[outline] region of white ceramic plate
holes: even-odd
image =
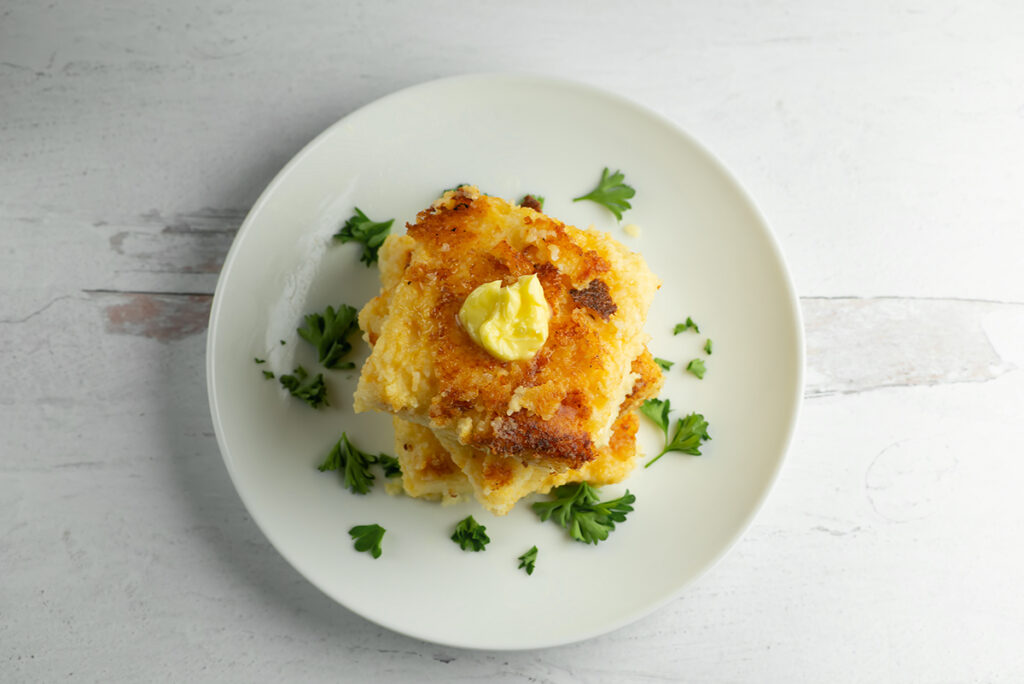
[[[802,390],[803,346],[799,309],[779,248],[751,201],[717,161],[668,120],[616,96],[582,85],[529,76],[483,75],[442,80],[403,90],[354,112],[317,137],[276,177],[249,213],[228,255],[214,298],[208,344],[208,386],[215,429],[229,474],[253,518],[282,556],[324,593],[355,612],[395,631],[451,646],[496,649],[545,647],[585,639],[625,625],[667,602],[723,555],[749,524],[780,468],[795,422]],[[637,470],[623,485],[604,489],[609,497],[629,488],[637,497],[634,512],[598,547],[573,542],[555,523],[541,523],[525,501],[503,518],[491,516],[474,502],[450,507],[386,494],[380,483],[368,497],[345,491],[336,473],[319,473],[315,467],[344,430],[365,451],[394,453],[389,418],[351,412],[357,372],[327,372],[332,407],[317,411],[283,393],[276,381],[264,381],[260,371],[288,372],[298,363],[317,368],[311,348],[294,334],[303,314],[343,302],[360,307],[379,290],[377,270],[358,263],[359,246],[331,244],[330,238],[357,205],[372,218],[395,218],[398,231],[445,188],[463,182],[473,182],[489,193],[514,200],[529,192],[546,196],[545,212],[571,224],[606,230],[644,256],[664,282],[647,321],[655,355],[677,361],[662,391],[681,415],[696,410],[708,417],[712,437],[701,458],[669,453],[654,468]],[[637,193],[623,222],[641,226],[640,238],[627,237],[606,208],[570,199],[592,190],[605,166],[623,170]],[[486,526],[492,542],[483,553],[464,552],[448,539],[455,523],[470,513]],[[373,522],[387,528],[380,560],[354,551],[347,529]],[[706,336],[715,340],[703,382],[682,370],[690,358],[701,357]],[[639,439],[644,452],[657,453],[661,435],[645,420]],[[516,557],[535,544],[540,550],[534,575],[518,570]],[[691,315],[702,331],[673,336],[672,327]],[[267,366],[254,365],[253,356],[268,359]],[[368,353],[360,341],[357,362]]]

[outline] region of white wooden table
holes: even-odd
[[[444,681],[485,679],[539,681],[1016,682],[1024,680],[1024,198],[1024,9],[1018,2],[716,3],[590,3],[326,2],[0,2],[0,540],[0,681]],[[807,397],[794,446],[777,487],[747,536],[716,569],[670,606],[616,633],[574,646],[524,653],[469,652],[427,644],[380,629],[326,599],[281,559],[251,522],[230,484],[212,434],[204,383],[204,342],[210,295],[233,233],[265,183],[307,140],[352,109],[403,86],[450,74],[492,69],[556,74],[615,90],[671,117],[721,157],[758,201],[780,239],[802,297],[808,344]]]

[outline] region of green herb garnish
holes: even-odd
[[[311,378],[306,370],[301,365],[294,369],[292,375],[282,375],[279,379],[280,384],[288,390],[293,396],[307,402],[313,409],[330,405],[327,395],[322,373]]]
[[[262,373],[265,379],[273,379],[274,377],[273,372],[267,370],[263,370]],[[254,362],[257,364],[265,364],[266,361],[257,357],[254,357]]]
[[[553,501],[533,503],[532,508],[544,522],[551,517],[569,532],[570,536],[577,541],[596,544],[606,539],[609,533],[615,529],[615,523],[625,521],[627,514],[632,511],[635,497],[627,491],[622,497],[604,502],[599,501],[597,490],[584,482],[574,484],[564,485],[553,490],[552,494],[556,497]]]
[[[654,357],[655,362],[661,369],[665,371],[669,371],[674,364],[674,362],[663,359],[662,358]]]
[[[331,450],[325,460],[318,468],[321,472],[342,470],[344,486],[354,493],[359,494],[367,494],[373,486],[374,476],[369,467],[378,461],[378,457],[360,450],[351,444],[345,432]]]
[[[639,408],[639,411],[657,425],[664,432],[666,443],[668,439],[668,431],[670,424],[669,414],[671,410],[670,405],[670,400],[662,400],[654,398],[644,401]]]
[[[674,451],[692,455],[701,455],[700,446],[702,442],[712,439],[707,431],[709,426],[703,415],[696,413],[691,413],[684,418],[677,420],[676,428],[671,440],[667,442],[661,453],[646,464],[644,468],[649,467],[666,453]]]
[[[381,542],[386,530],[377,524],[372,524],[368,525],[361,525],[352,527],[348,532],[354,541],[354,547],[357,551],[370,553],[374,559],[378,558],[382,555]]]
[[[377,461],[382,467],[386,478],[392,478],[401,476],[402,473],[399,460],[398,459],[384,454],[381,454],[376,457]]]
[[[689,329],[693,329],[698,335],[700,331],[696,323],[688,316],[685,323],[677,324],[676,325],[673,330],[673,335],[677,335]]]
[[[464,550],[471,550],[475,552],[482,551],[490,541],[485,531],[485,526],[479,525],[474,519],[472,514],[457,524],[451,539],[458,544]]]
[[[585,200],[593,201],[606,207],[621,221],[623,212],[632,207],[628,200],[635,196],[635,189],[623,182],[624,176],[621,171],[617,171],[613,174],[609,174],[609,170],[606,166],[603,170],[601,179],[596,188],[587,194],[573,199],[574,202]]]
[[[704,362],[702,359],[697,358],[690,361],[685,369],[700,379],[703,379],[706,370]]]
[[[534,570],[538,551],[537,547],[534,544],[534,546],[516,559],[520,561],[517,569],[524,569],[528,575],[532,575]]]
[[[378,222],[371,220],[357,206],[354,214],[333,237],[342,243],[355,242],[362,244],[363,248],[360,260],[364,262],[368,267],[377,261],[379,249],[387,236],[395,219]]]
[[[341,303],[337,311],[329,305],[323,315],[315,313],[305,316],[305,325],[297,329],[298,335],[317,348],[318,360],[328,369],[350,369],[356,367],[353,362],[339,362],[352,348],[347,338],[354,332],[358,332],[357,309]]]
[[[712,353],[712,340],[708,337],[704,346],[704,351],[709,355],[713,354]]]

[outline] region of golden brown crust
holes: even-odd
[[[637,408],[646,400],[657,396],[664,382],[664,376],[661,369],[654,360],[653,355],[645,348],[644,353],[635,359],[631,367],[631,371],[636,377],[631,391],[622,404],[621,411],[625,413]]]
[[[576,468],[595,458],[597,448],[608,441],[619,406],[632,384],[628,360],[637,356],[646,338],[641,326],[657,283],[640,258],[602,234],[575,229],[533,210],[512,206],[500,199],[477,194],[474,189],[459,188],[419,215],[405,237],[389,237],[381,251],[383,294],[368,304],[359,318],[375,351],[364,367],[356,397],[357,411],[376,407],[452,434],[462,444],[539,462],[556,469]],[[552,311],[547,342],[531,360],[502,362],[479,347],[457,323],[457,313],[467,295],[483,283],[499,279],[508,284],[527,274],[537,273]],[[398,357],[406,364],[399,370]]]
[[[586,481],[597,486],[622,481],[635,466],[636,456],[635,438],[639,422],[632,409],[658,393],[664,377],[647,349],[633,362],[631,370],[636,377],[632,391],[621,407],[622,413],[615,422],[609,444],[596,450],[596,458],[581,468],[555,473],[545,467],[523,463],[521,459],[469,448],[447,440],[442,444],[434,433],[424,428],[408,424],[422,443],[413,449],[447,460],[450,465],[440,470],[455,469],[456,474],[447,476],[446,487],[458,489],[465,483],[484,507],[498,515],[506,514],[520,498],[535,492],[544,493],[557,486],[571,482]],[[406,469],[406,459],[402,459],[403,475],[407,493],[416,496],[415,492],[433,492],[437,486],[436,478],[423,481],[424,476]],[[396,439],[405,420],[395,419]],[[397,445],[395,449],[401,453],[408,445]]]
[[[541,212],[542,210],[542,206],[539,200],[532,195],[529,194],[524,197],[520,203],[520,206],[532,209],[536,211]]]
[[[608,484],[620,481],[634,469],[636,458],[636,436],[638,421],[635,414],[629,412],[619,417],[614,424],[609,444],[596,450],[595,459],[578,468],[557,472],[544,467],[523,462],[518,458],[500,455],[455,444],[446,438],[440,440],[454,462],[458,464],[470,484],[478,501],[492,513],[503,515],[513,508],[518,500],[532,493],[548,493],[553,487],[572,482],[586,481],[596,485]]]
[[[592,441],[589,437],[560,424],[572,422],[563,420],[557,415],[546,421],[524,410],[519,410],[501,422],[487,441],[486,445],[493,453],[504,456],[512,456],[526,452],[549,454],[563,462],[570,468],[578,468],[595,457]]]
[[[607,285],[601,279],[594,279],[583,289],[570,289],[570,295],[576,304],[591,309],[605,321],[617,311],[618,307],[612,299]]]

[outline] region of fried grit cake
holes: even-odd
[[[482,505],[494,514],[504,515],[522,498],[532,493],[548,493],[552,488],[568,483],[584,481],[598,486],[620,482],[632,471],[636,463],[636,435],[639,418],[631,411],[645,400],[657,394],[663,381],[662,372],[647,350],[633,362],[632,369],[638,376],[632,391],[620,408],[620,415],[613,427],[612,437],[608,445],[597,449],[596,458],[579,469],[554,472],[545,467],[529,464],[515,457],[492,454],[484,450],[466,447],[443,437],[439,438],[422,426],[394,417],[395,448],[403,473],[403,488],[409,496],[435,498],[456,497],[470,490]]]
[[[578,469],[597,457],[599,449],[609,444],[619,409],[637,378],[630,365],[641,353],[648,338],[641,328],[658,282],[642,260],[606,234],[570,227],[533,209],[515,206],[501,199],[480,194],[474,186],[464,186],[445,195],[417,217],[404,236],[389,236],[379,253],[383,291],[360,312],[360,325],[374,349],[362,369],[355,399],[355,411],[382,410],[428,428],[451,443],[559,470]],[[526,274],[537,274],[552,312],[547,343],[530,361],[501,362],[474,343],[456,320],[463,300],[478,286],[497,279],[509,284]]]
[[[456,501],[473,492],[473,487],[446,451],[438,442],[429,428],[394,417],[395,451],[401,467],[403,491],[411,497]]]

